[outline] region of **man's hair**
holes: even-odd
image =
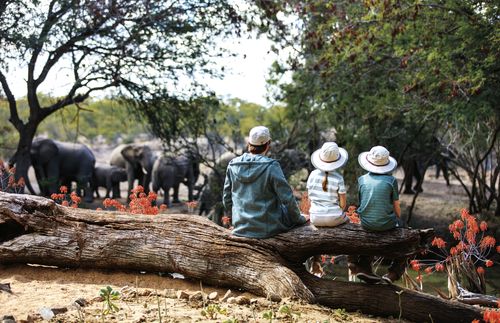
[[[248,152],[252,153],[253,154],[260,154],[264,152],[269,145],[270,143],[270,141],[268,141],[268,142],[262,145],[256,145],[248,144]]]

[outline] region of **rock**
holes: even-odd
[[[228,290],[225,294],[221,300],[223,302],[224,302],[229,298],[232,293],[231,290]]]
[[[39,310],[39,314],[40,314],[43,320],[50,321],[55,315],[50,308],[44,307]]]
[[[177,291],[176,296],[177,294],[177,299],[183,299],[188,300],[190,295],[187,292],[183,291]]]
[[[75,303],[81,307],[84,307],[88,305],[88,302],[83,298],[79,298],[75,300],[74,303]]]
[[[68,309],[67,307],[62,307],[60,308],[51,308],[51,311],[55,314],[53,315],[63,314],[61,313],[65,313],[69,310]]]
[[[237,303],[236,298],[237,297],[231,297],[227,298],[226,302],[230,304],[235,304]]]
[[[2,318],[2,319],[1,323],[16,323],[16,321],[14,317],[15,316],[9,315],[4,315]]]
[[[177,296],[177,291],[174,289],[165,289],[165,297],[168,298],[176,298]]]
[[[192,302],[196,302],[203,301],[204,296],[202,292],[200,291],[198,291],[189,296],[189,301]]]
[[[236,304],[241,305],[249,305],[250,303],[250,299],[248,297],[241,295],[243,296],[240,296],[236,297]]]
[[[218,294],[217,292],[213,292],[209,294],[208,297],[209,300],[215,300],[217,298]]]

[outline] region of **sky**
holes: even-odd
[[[271,41],[265,38],[256,38],[248,39],[244,39],[234,39],[226,40],[223,46],[238,54],[236,57],[225,58],[220,64],[223,64],[225,69],[225,77],[222,79],[203,79],[207,86],[215,92],[219,97],[224,99],[231,98],[238,98],[265,106],[269,106],[272,104],[266,101],[266,78],[270,67],[277,57],[271,50]],[[53,73],[49,74],[49,78],[38,88],[41,92],[56,96],[65,94],[69,84],[67,73],[64,69],[59,69],[57,73]],[[26,95],[26,88],[25,84],[26,72],[21,69],[16,70],[11,70],[8,78],[11,89],[16,99]]]

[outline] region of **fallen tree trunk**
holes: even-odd
[[[229,231],[216,225],[202,217],[182,214],[150,216],[67,208],[41,197],[0,193],[0,263],[31,263],[69,267],[106,268],[115,269],[119,268],[163,272],[175,272],[216,285],[239,287],[256,294],[276,299],[290,297],[349,310],[359,310],[368,314],[400,316],[413,321],[458,322],[470,322],[481,315],[481,309],[389,285],[377,285],[321,280],[306,272],[302,263],[313,254],[351,254],[358,253],[390,257],[415,254],[424,250],[433,231],[399,229],[382,233],[366,232],[357,225],[349,224],[338,227],[317,229],[313,226],[303,226],[269,239],[258,240],[232,236]]]

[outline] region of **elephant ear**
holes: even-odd
[[[121,153],[125,160],[132,164],[136,164],[139,157],[138,154],[137,147],[136,147],[132,145],[128,145],[122,149]]]
[[[42,164],[48,163],[49,161],[57,156],[59,152],[59,148],[58,147],[54,141],[50,139],[43,139],[38,142],[34,142],[34,146],[39,149],[35,149],[34,154],[35,158],[37,159],[36,161]]]

